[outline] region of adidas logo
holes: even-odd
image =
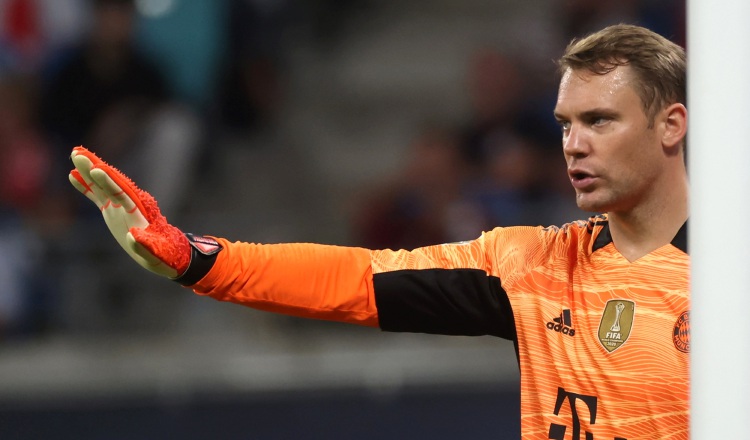
[[[574,336],[576,331],[572,327],[571,311],[568,309],[564,309],[560,315],[551,321],[546,324],[547,329],[570,336]]]

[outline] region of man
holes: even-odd
[[[686,231],[688,185],[684,159],[687,112],[685,106],[685,53],[680,47],[643,28],[619,24],[570,44],[560,62],[562,75],[555,115],[562,127],[563,149],[579,206],[584,210],[605,213],[560,227],[524,227],[496,228],[471,241],[395,251],[296,243],[267,245],[236,242],[182,233],[161,215],[152,197],[90,152],[79,146],[72,153],[71,183],[99,206],[114,236],[135,260],[155,273],[169,277],[201,294],[269,311],[378,327],[384,330],[463,335],[492,335],[514,340],[521,372],[522,435],[524,439],[688,439],[689,397],[689,306]]]

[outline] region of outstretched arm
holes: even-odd
[[[100,209],[106,223],[117,242],[139,265],[157,274],[168,277],[192,289],[197,293],[259,309],[303,317],[333,320],[373,326],[377,324],[377,314],[373,294],[369,251],[364,249],[301,243],[269,245],[229,241],[225,239],[185,234],[166,220],[153,197],[120,172],[83,147],[76,147],[71,154],[74,167],[69,176],[71,183]]]
[[[466,243],[431,246],[410,251],[370,250],[362,248],[305,243],[263,244],[229,241],[225,239],[186,234],[167,222],[153,198],[120,172],[83,147],[77,147],[71,155],[75,168],[69,175],[73,185],[99,207],[110,230],[118,242],[137,263],[153,272],[170,278],[190,288],[196,293],[262,310],[302,317],[337,321],[370,326],[381,326],[383,330],[472,335],[489,334],[513,338],[513,319],[507,297],[487,258],[485,238]]]

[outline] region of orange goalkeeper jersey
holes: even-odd
[[[521,425],[523,439],[585,440],[688,439],[689,418],[689,258],[686,251],[686,226],[682,228],[672,242],[631,263],[614,248],[605,215],[559,227],[515,227],[495,229],[472,241],[396,251],[308,244],[284,244],[264,245],[217,240],[223,247],[209,273],[192,287],[197,293],[261,309],[293,315],[377,326],[385,330],[461,335],[493,335],[515,341],[521,376]]]

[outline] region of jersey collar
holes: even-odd
[[[592,248],[592,253],[604,247],[612,242],[608,221],[605,216],[598,216],[591,219],[594,223],[593,227],[601,226],[602,228],[595,238]],[[671,242],[672,245],[687,254],[689,254],[688,249],[688,234],[687,230],[688,226],[687,220],[681,227]]]

